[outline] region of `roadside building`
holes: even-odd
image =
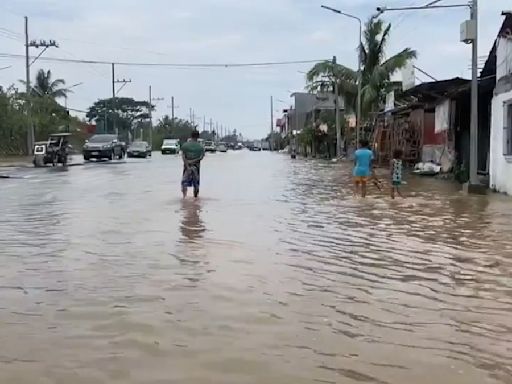
[[[432,162],[440,165],[442,172],[457,171],[463,179],[469,168],[470,146],[470,111],[471,81],[457,77],[452,79],[422,83],[402,93],[397,100],[395,108],[379,114],[374,133],[374,140],[377,156],[380,163],[388,162],[393,150],[400,147],[404,152],[404,159],[411,164],[418,162]],[[490,108],[494,86],[494,78],[479,78],[479,112],[478,145],[478,173],[485,177],[489,172],[490,124]]]
[[[495,82],[494,94],[491,107],[492,113],[490,155],[490,187],[497,191],[506,193],[512,195],[512,11],[507,12],[503,12],[505,19],[499,32],[491,52],[482,72],[483,77],[490,76]]]
[[[335,111],[336,99],[333,93],[316,93],[296,92],[291,95],[294,99],[294,107],[289,109],[287,113],[288,130],[300,132],[309,125],[314,123],[319,115],[323,111]],[[345,104],[343,99],[340,95],[338,98],[338,105],[339,113],[342,114],[345,108]]]

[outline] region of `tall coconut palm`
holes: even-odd
[[[386,59],[385,49],[389,39],[391,27],[390,23],[385,26],[382,20],[372,18],[366,23],[364,33],[363,42],[359,53],[362,59],[362,119],[368,118],[371,112],[377,111],[384,100],[386,93],[397,86],[389,79],[396,71],[404,67],[409,60],[416,58],[416,51],[406,48],[393,56]],[[334,85],[337,81],[340,95],[344,97],[348,108],[354,111],[357,98],[357,83],[358,75],[357,71],[342,65],[328,61],[317,63],[307,74],[308,88],[314,91],[334,91]]]
[[[56,99],[65,97],[70,91],[62,87],[65,85],[65,80],[61,79],[57,79],[53,80],[51,70],[46,70],[40,69],[37,73],[32,89],[35,96],[46,96],[52,99]]]

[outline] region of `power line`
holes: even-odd
[[[438,79],[437,79],[424,70],[415,65],[413,65],[413,68],[417,70],[434,81],[438,81]]]
[[[43,57],[38,60],[56,62],[60,62],[80,64],[87,64],[110,65],[113,63],[116,65],[125,66],[152,67],[163,67],[186,68],[225,68],[248,67],[282,66],[287,65],[316,63],[326,61],[326,59],[310,60],[285,61],[242,63],[162,63],[140,62],[117,62],[98,60],[76,59],[71,59],[51,57]],[[7,53],[0,53],[0,57],[20,59],[24,58],[23,55]]]
[[[0,31],[0,36],[14,41],[21,41],[22,39],[18,37],[12,35],[1,30]]]
[[[0,31],[4,33],[8,34],[14,37],[16,37],[22,39],[23,35],[19,33],[6,28],[0,27]]]

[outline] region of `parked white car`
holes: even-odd
[[[178,154],[180,150],[180,147],[179,140],[175,139],[164,139],[163,143],[161,147],[161,153],[164,154]]]
[[[206,141],[205,140],[204,145],[205,152],[209,152],[214,153],[217,151],[217,148],[214,142],[212,141]]]

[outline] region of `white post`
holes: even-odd
[[[469,183],[473,185],[479,184],[478,173],[478,7],[477,0],[473,0],[471,6],[471,20],[473,20],[475,25],[476,33],[472,43],[472,69],[471,92],[471,111],[470,134],[470,161],[469,174],[470,178]]]

